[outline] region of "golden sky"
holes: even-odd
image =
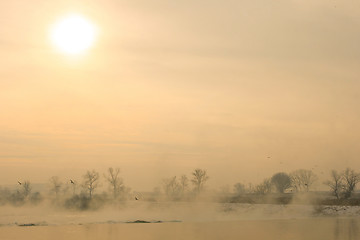
[[[76,1],[15,0],[0,2],[0,184],[16,183],[17,179],[29,179],[34,182],[45,182],[53,175],[78,179],[88,169],[106,170],[109,166],[120,167],[126,184],[135,189],[150,190],[158,184],[162,178],[189,173],[196,167],[207,168],[213,186],[243,182],[258,182],[278,171],[290,171],[300,168],[313,169],[318,175],[326,177],[330,169],[335,168],[341,170],[347,166],[360,169],[360,140],[360,80],[360,2],[352,0],[323,0],[303,1],[299,0],[219,1],[209,0],[159,1],[136,0],[132,1]],[[48,35],[54,23],[67,13],[79,13],[93,22],[99,30],[95,45],[81,56],[63,55],[52,44]]]

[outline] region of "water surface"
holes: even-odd
[[[323,239],[330,240],[355,240],[360,239],[360,218],[319,218],[297,219],[269,220],[251,220],[229,221],[205,222],[142,223],[93,224],[77,225],[37,226],[28,227],[10,226],[0,227],[0,240],[16,240],[20,239],[33,240],[43,240],[47,239],[58,240],[93,240],[97,239],[106,240],[124,239],[139,240],[154,239],[158,240],[167,239],[205,240],[220,239],[257,239],[280,240],[298,240],[303,239],[310,240],[314,239],[319,240]]]

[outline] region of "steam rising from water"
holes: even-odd
[[[283,205],[261,204],[212,203],[194,202],[190,203],[180,202],[164,202],[160,203],[138,202],[129,202],[121,206],[110,206],[100,210],[94,211],[72,211],[55,208],[49,205],[45,205],[32,207],[1,207],[0,225],[21,225],[25,224],[46,225],[80,224],[97,223],[123,223],[141,220],[151,222],[155,222],[159,221],[164,222],[210,222],[231,221],[253,219],[251,220],[308,218],[314,216],[314,210],[313,206],[307,205]],[[331,212],[342,212],[347,215],[355,215],[360,213],[360,207],[339,207]]]

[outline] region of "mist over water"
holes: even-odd
[[[55,208],[49,205],[45,205],[34,207],[1,207],[0,225],[4,226],[9,225],[21,225],[25,224],[46,225],[86,224],[103,223],[123,223],[132,222],[139,220],[150,222],[213,222],[243,220],[280,219],[305,218],[313,216],[313,207],[301,205],[287,205],[289,206],[267,204],[261,205],[226,203],[196,202],[163,202],[159,203],[139,202],[132,202],[119,206],[108,206],[99,210],[79,211],[75,211]]]
[[[360,107],[360,67],[360,18],[360,1],[348,0],[240,0],[215,1],[209,0],[184,1],[140,0],[66,1],[62,0],[10,1],[0,0],[0,240],[28,240],[157,239],[201,239],[352,240],[359,240],[360,204],[360,160]],[[88,20],[96,34],[82,34],[74,39],[74,31],[66,31],[77,25],[72,21],[61,32],[56,26],[57,19],[65,19],[70,13]],[[86,41],[76,45],[80,50],[89,39],[94,45],[82,54],[72,55],[54,49],[47,34],[56,31],[56,42],[69,47],[84,36]],[[89,24],[80,24],[81,31]]]
[[[54,226],[26,227],[14,229],[16,227],[0,227],[0,236],[7,240],[24,239],[51,239],[58,240],[62,239],[73,240],[83,240],[102,239],[106,240],[119,239],[188,239],[204,240],[221,239],[252,239],[287,240],[289,239],[296,240],[304,239],[311,240],[325,239],[330,240],[357,240],[360,235],[360,222],[358,218],[324,218],[320,219],[304,219],[282,220],[261,220],[253,221],[245,220],[241,221],[201,222],[133,224],[95,224]]]
[[[360,235],[360,220],[357,216],[360,212],[360,207],[348,207],[348,215],[331,217],[323,215],[317,215],[313,206],[292,204],[288,205],[223,203],[201,202],[152,202],[130,201],[118,206],[108,206],[100,210],[78,211],[55,208],[50,205],[14,207],[4,206],[0,207],[0,233],[1,239],[13,240],[18,239],[65,239],[69,240],[102,239],[179,239],[238,239],[240,235],[242,239],[291,239],[295,240],[302,239],[343,239],[356,240]]]
[[[100,174],[94,170],[85,172],[82,183],[71,179],[65,184],[57,177],[50,178],[48,191],[37,192],[32,190],[30,181],[18,182],[15,189],[2,188],[0,192],[0,234],[8,239],[64,239],[117,239],[122,236],[128,239],[238,239],[239,235],[247,239],[356,239],[359,234],[359,217],[360,213],[359,194],[354,188],[359,181],[360,174],[349,168],[339,173],[334,171],[328,186],[333,186],[334,180],[338,180],[338,189],[325,192],[310,190],[317,177],[311,171],[301,169],[289,174],[282,172],[276,173],[270,178],[255,186],[236,183],[232,191],[226,188],[216,191],[205,187],[209,178],[205,169],[194,169],[190,179],[185,175],[166,178],[162,181],[161,189],[155,187],[153,192],[136,192],[127,188],[119,174],[121,170],[109,168],[107,174],[103,174],[102,181],[107,180],[108,190],[101,192],[99,188]],[[345,184],[351,179],[355,180],[351,186]]]

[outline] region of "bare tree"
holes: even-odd
[[[179,198],[181,193],[181,186],[178,182],[176,178],[176,176],[166,179],[163,180],[163,185],[164,191],[168,198],[175,199]]]
[[[302,191],[309,191],[310,188],[314,183],[317,179],[317,176],[310,170],[300,169],[295,171],[290,174],[292,188],[293,187],[297,192]]]
[[[333,194],[338,199],[340,198],[342,189],[343,189],[344,185],[342,181],[342,176],[336,170],[332,170],[331,173],[331,180],[329,180],[323,183],[330,187]]]
[[[247,190],[245,186],[245,192],[250,193],[254,193],[255,189],[252,183],[248,183],[248,185]]]
[[[84,178],[83,187],[87,190],[89,194],[89,197],[91,200],[94,190],[98,187],[99,173],[94,170],[91,171],[87,171],[87,173],[82,177]]]
[[[22,184],[23,188],[23,193],[25,198],[26,197],[30,196],[32,188],[30,182],[31,181],[24,181]]]
[[[272,188],[272,184],[271,179],[267,178],[268,179],[264,179],[262,183],[261,183],[255,187],[255,193],[265,195],[263,194],[267,194],[271,192]]]
[[[120,170],[121,169],[117,168],[114,170],[112,167],[108,169],[108,174],[104,176],[109,183],[110,186],[112,190],[114,199],[116,199],[118,198],[120,193],[124,191],[124,187],[123,180],[120,178],[119,173],[120,175]]]
[[[50,181],[50,192],[55,194],[56,199],[58,198],[58,194],[60,193],[62,185],[61,180],[60,182],[59,177],[55,176],[54,176],[52,177],[51,177],[49,181]]]
[[[193,173],[192,172],[193,177],[192,182],[195,187],[196,192],[199,193],[201,192],[203,188],[205,183],[209,178],[207,174],[206,170],[200,169],[195,169]]]
[[[244,184],[240,183],[236,183],[235,185],[234,183],[234,191],[236,195],[240,195],[245,193],[246,192],[246,188]]]
[[[281,172],[273,175],[271,179],[271,182],[275,187],[279,193],[284,193],[284,191],[291,187],[291,180],[288,174]]]
[[[188,187],[188,183],[189,181],[186,175],[182,175],[180,179],[180,183],[181,189],[182,194],[186,193],[185,192]]]
[[[343,189],[344,187],[344,198],[350,198],[356,186],[356,184],[360,182],[360,174],[349,168],[347,168],[343,173],[343,178],[344,184]]]

